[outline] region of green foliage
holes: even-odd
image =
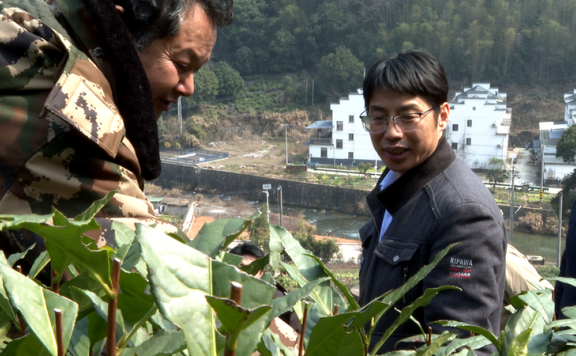
[[[371,169],[373,169],[372,163],[362,162],[358,164],[358,171],[363,174],[365,174]]]
[[[326,96],[334,98],[338,98],[344,94],[354,91],[362,86],[363,71],[364,67],[362,63],[355,57],[348,48],[342,47],[338,47],[335,53],[322,57],[319,67],[319,78],[323,84],[322,88]]]
[[[496,188],[496,184],[504,182],[505,180],[508,176],[507,172],[503,171],[499,168],[494,168],[496,169],[489,169],[486,176],[488,180],[493,186],[493,192],[494,194]]]
[[[100,228],[94,219],[95,214],[113,196],[113,191],[75,219],[68,219],[56,211],[48,215],[0,216],[0,229],[19,229],[24,227],[47,239],[47,253],[38,257],[37,266],[45,265],[48,256],[57,273],[65,267],[71,274],[71,280],[61,286],[62,297],[35,279],[36,271],[25,277],[9,266],[23,255],[0,256],[0,339],[5,345],[2,355],[58,355],[54,309],[63,310],[63,327],[64,353],[72,355],[100,354],[104,342],[116,342],[117,355],[179,355],[184,354],[214,356],[235,352],[239,356],[249,356],[257,349],[264,355],[289,355],[293,354],[268,327],[273,318],[291,309],[302,318],[304,305],[309,309],[304,343],[307,355],[317,356],[377,354],[379,348],[399,325],[411,319],[416,310],[427,305],[438,293],[456,287],[446,286],[425,290],[420,297],[397,313],[393,306],[434,268],[452,246],[448,246],[397,290],[392,290],[361,307],[335,275],[283,228],[259,221],[261,228],[267,230],[269,256],[258,263],[268,262],[276,274],[285,274],[278,280],[291,286],[291,293],[273,300],[275,289],[270,274],[263,281],[236,269],[234,260],[222,252],[259,218],[218,220],[204,227],[194,241],[187,242],[174,235],[168,235],[154,228],[137,223],[135,231],[118,222],[113,222],[111,228],[115,233],[115,246],[98,249],[93,241],[82,234]],[[460,339],[453,332],[429,336],[423,332],[418,338],[427,341],[420,349],[404,351],[402,355],[452,355],[464,348],[468,354],[489,343],[495,344],[499,355],[531,355],[572,354],[576,348],[576,307],[563,309],[570,319],[554,321],[551,290],[535,290],[511,298],[514,311],[501,335],[497,336],[482,328],[455,321],[440,321],[443,326],[473,331],[477,336]],[[367,349],[375,326],[385,313],[396,313],[396,320],[372,349]],[[5,335],[12,325],[18,326],[16,310],[27,323],[26,336],[13,340]],[[121,262],[119,295],[111,287],[110,264],[113,257]],[[108,313],[116,311],[116,340],[106,340]],[[230,288],[232,281],[242,286],[242,298],[238,303],[232,300]],[[302,223],[300,234],[310,236],[314,230]],[[118,300],[117,311],[109,303],[115,296]],[[576,286],[576,280],[555,278]],[[340,306],[340,314],[333,314],[335,305]],[[282,262],[285,254],[292,263]]]
[[[551,199],[551,204],[555,212],[559,211],[560,198],[560,194],[563,194],[563,215],[568,216],[569,211],[572,207],[576,201],[576,170],[565,177],[562,182],[562,191],[557,194],[556,196]]]
[[[194,94],[191,96],[182,98],[182,103],[183,107],[191,106],[195,106],[202,102],[210,101],[217,97],[219,93],[220,83],[216,74],[212,71],[208,65],[204,65],[194,76]]]
[[[303,248],[312,252],[312,254],[318,257],[324,261],[329,261],[333,258],[334,254],[338,253],[339,249],[338,247],[332,239],[322,240],[316,239],[316,227],[305,220],[304,216],[301,215],[299,218],[297,231],[293,235]]]
[[[260,209],[260,214],[256,217],[254,219],[248,230],[249,232],[251,241],[255,243],[265,254],[269,252],[269,241],[270,231],[268,223],[268,208],[267,204],[263,204]]]
[[[218,79],[218,93],[217,97],[236,97],[241,95],[246,92],[246,86],[242,78],[239,73],[235,70],[227,63],[223,61],[219,61],[211,67],[212,70]]]
[[[565,162],[575,162],[576,152],[576,127],[573,125],[568,128],[562,135],[557,145],[556,150],[556,157],[559,158],[561,157]]]

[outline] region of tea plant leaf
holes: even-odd
[[[476,326],[462,322],[454,321],[439,321],[435,322],[443,326],[450,327],[456,327],[463,330],[472,331],[475,333],[483,336],[491,342],[498,350],[500,354],[502,350],[501,345],[499,341],[496,336],[489,331],[481,327]]]
[[[516,309],[520,309],[524,306],[528,306],[536,311],[541,314],[547,324],[553,320],[554,303],[552,299],[552,291],[547,289],[544,290],[540,290],[526,291],[519,294],[511,298],[510,299],[512,304]]]
[[[110,262],[108,252],[104,250],[93,251],[86,247],[81,241],[82,234],[87,231],[100,229],[95,220],[85,221],[76,221],[68,219],[57,211],[50,215],[37,216],[31,215],[24,215],[11,221],[5,221],[0,226],[10,229],[18,229],[25,228],[41,236],[46,239],[46,248],[51,258],[52,264],[55,270],[61,275],[72,260],[73,260],[89,272],[92,277],[101,284],[107,295],[111,298],[114,294],[111,288],[110,269]],[[53,219],[54,225],[45,224],[51,219]]]
[[[281,340],[280,337],[269,329],[267,329],[264,334],[265,335],[269,337],[280,350],[282,355],[287,356],[295,356],[295,353],[289,348],[284,345]]]
[[[88,221],[92,220],[97,213],[104,207],[113,196],[114,194],[118,192],[120,188],[109,192],[101,199],[94,201],[91,206],[82,213],[74,218],[75,221]]]
[[[204,225],[194,240],[190,241],[188,245],[213,258],[217,256],[221,249],[225,248],[241,234],[250,225],[252,221],[238,218],[232,218],[230,219],[223,219],[204,224]]]
[[[511,315],[506,325],[505,341],[508,346],[512,344],[514,339],[526,330],[529,329],[534,331],[529,337],[528,346],[530,353],[540,353],[545,352],[548,347],[552,334],[553,333],[544,333],[546,323],[543,316],[537,311],[528,306],[520,308],[516,313]]]
[[[371,355],[376,355],[379,349],[395,330],[406,321],[408,320],[417,308],[422,307],[428,305],[433,298],[441,291],[446,290],[460,290],[459,288],[451,286],[444,286],[436,288],[430,288],[424,291],[423,295],[419,297],[411,304],[407,306],[402,309],[400,314],[394,322],[384,333],[378,342],[371,351]],[[376,318],[376,325],[382,315],[382,314],[379,314]],[[370,336],[372,333],[371,329]]]
[[[575,278],[561,277],[552,277],[548,278],[545,278],[546,280],[551,281],[557,281],[571,286],[576,287],[576,280]],[[0,218],[1,220],[1,216]]]
[[[51,355],[56,356],[57,348],[55,334],[55,324],[54,307],[63,310],[63,326],[65,347],[67,345],[71,336],[77,314],[78,308],[77,304],[63,297],[42,288],[30,279],[8,267],[0,265],[0,271],[11,305],[20,311],[28,326],[46,348]]]
[[[240,256],[228,253],[224,253],[221,261],[227,264],[239,267],[243,259],[242,256]],[[250,274],[255,275],[246,271],[244,271]],[[251,266],[249,265],[247,266],[243,266],[246,267]],[[255,260],[253,263],[256,262]]]
[[[199,251],[184,244],[180,243],[160,232],[141,224],[136,224],[136,237],[141,247],[142,256],[148,267],[148,275],[152,293],[160,311],[165,318],[179,326],[183,332],[190,355],[201,356],[217,356],[214,313],[205,298],[206,294],[212,295],[212,266],[210,258]]]
[[[431,343],[430,345],[423,350],[416,353],[417,356],[431,356],[436,355],[438,350],[442,347],[444,343],[451,339],[455,334],[456,332],[454,331],[437,336]]]
[[[77,322],[73,331],[71,339],[69,349],[68,347],[69,352],[73,354],[73,356],[89,356],[90,348],[90,339],[88,334],[89,324],[88,317],[84,317]]]
[[[325,266],[319,258],[313,255],[308,255],[313,258],[314,258],[324,271],[331,279],[332,281],[339,289],[346,298],[348,302],[348,310],[353,311],[358,310],[360,307],[354,298],[348,290],[334,275],[329,269],[325,267]]]
[[[460,348],[465,346],[471,349],[476,349],[492,344],[489,340],[482,335],[478,335],[465,338],[456,338],[445,347],[440,349],[436,354],[436,356],[446,356],[452,354],[456,350]]]
[[[51,355],[51,354],[42,343],[34,333],[30,333],[22,337],[14,340],[8,344],[1,354],[3,356],[47,356]]]
[[[278,345],[276,345],[273,339],[265,332],[263,335],[261,340],[258,345],[257,349],[261,356],[283,356]],[[268,329],[267,332],[269,331]]]
[[[122,271],[119,282],[121,292],[118,297],[118,309],[120,309],[125,320],[133,325],[140,320],[154,306],[154,299],[152,295],[149,291],[149,284],[139,273],[129,273]]]
[[[19,329],[19,324],[18,319],[10,303],[8,296],[4,287],[4,282],[2,277],[0,277],[0,306],[6,315],[8,315],[14,324],[15,326],[16,324]]]
[[[174,331],[160,330],[150,338],[139,345],[131,349],[125,349],[123,353],[119,356],[131,356],[135,355],[142,356],[169,356],[183,351],[186,347],[185,339],[182,331]]]
[[[32,245],[24,251],[20,253],[16,253],[9,256],[7,260],[10,267],[13,267],[15,263],[19,260],[24,258],[30,250],[32,250],[36,245],[36,243],[35,243]]]
[[[254,309],[245,309],[228,299],[210,296],[206,296],[207,301],[214,310],[226,331],[231,334],[234,333],[238,333],[253,324],[257,320],[269,312],[273,308],[270,306],[262,305]]]
[[[506,356],[524,356],[528,354],[528,343],[532,329],[527,329],[518,335],[513,341],[507,351]]]
[[[319,305],[325,315],[332,315],[331,305],[332,299],[326,301],[323,295],[321,295],[322,290],[321,290],[320,286],[315,289],[309,294],[312,299]],[[309,281],[305,279],[301,272],[296,266],[282,262],[279,263],[286,271],[290,277],[298,283],[301,288],[305,286]],[[329,289],[329,285],[327,288]]]
[[[104,302],[98,295],[90,291],[86,290],[75,289],[79,291],[85,295],[90,299],[93,304],[94,309],[97,315],[106,323],[108,319],[108,303]],[[117,325],[116,330],[117,331],[116,336],[117,339],[124,333],[126,332],[126,329],[122,314],[117,311],[116,320]],[[94,335],[100,335],[99,333],[97,334],[92,334],[90,339],[95,341],[99,338]],[[96,323],[98,319],[90,320],[90,318],[95,318],[95,316],[91,314],[89,317],[89,321]],[[92,332],[92,326],[90,331]]]
[[[304,287],[295,290],[287,294],[283,297],[277,298],[272,301],[272,307],[271,320],[291,310],[294,305],[300,300],[308,296],[317,285],[326,281],[330,279],[329,277],[313,281],[308,283]]]
[[[49,256],[47,251],[42,251],[39,255],[35,260],[29,272],[29,277],[33,279],[37,276],[40,271],[43,270],[50,261],[50,256]]]
[[[122,261],[123,266],[130,249],[134,243],[137,245],[137,241],[135,239],[135,232],[123,223],[117,221],[113,221],[111,225],[111,229],[115,232],[114,235],[116,247],[116,253],[111,257],[116,258]]]
[[[310,337],[306,351],[306,356],[327,356],[362,355],[364,352],[364,347],[359,332],[354,329],[347,332],[344,324],[354,317],[355,313],[345,313],[327,317],[320,319],[314,328]]]

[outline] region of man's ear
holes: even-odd
[[[115,5],[115,7],[118,12],[121,16],[122,17],[125,11],[123,7],[119,5]]]
[[[438,123],[439,131],[443,131],[447,128],[449,121],[450,112],[450,108],[449,104],[446,102],[440,105],[440,111],[438,119]]]

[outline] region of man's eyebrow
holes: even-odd
[[[397,111],[400,112],[412,111],[416,111],[420,110],[420,107],[415,103],[406,103],[408,104],[404,104],[397,108]],[[385,112],[389,112],[388,108],[376,104],[374,105],[370,105],[370,109],[372,110],[376,110]]]

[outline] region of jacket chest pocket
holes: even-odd
[[[408,262],[412,260],[417,250],[420,245],[416,243],[412,242],[399,241],[391,240],[383,238],[378,245],[375,250],[375,255],[386,262],[392,266],[397,266],[401,264],[405,265]]]

